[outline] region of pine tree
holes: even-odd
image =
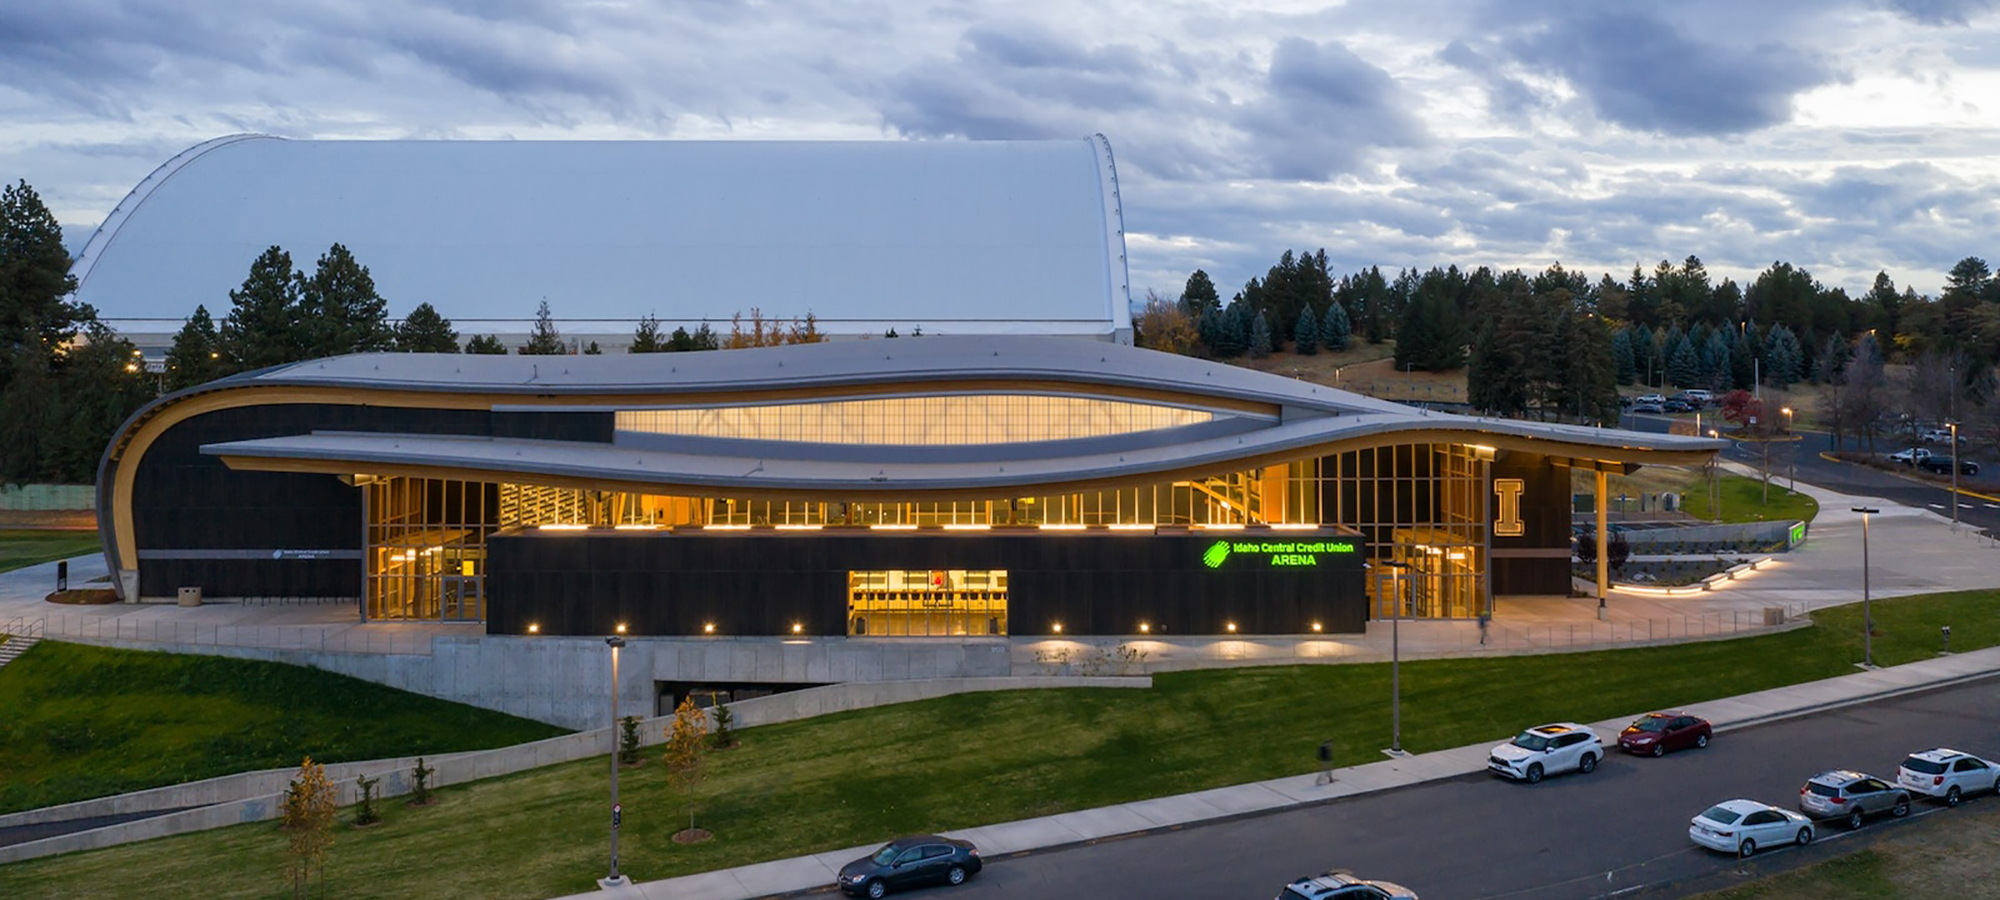
[[[548,302],[544,299],[539,304],[534,325],[528,341],[519,351],[521,355],[561,355],[569,353],[554,323]]]
[[[1205,271],[1198,269],[1189,276],[1182,293],[1182,301],[1197,319],[1210,312],[1219,310],[1220,306],[1219,295],[1212,281]]]
[[[651,353],[664,352],[669,349],[667,340],[663,340],[659,324],[656,316],[649,314],[640,319],[631,342],[627,349],[627,353]],[[684,328],[677,328],[672,337],[685,341],[687,334]]]
[[[1247,349],[1250,357],[1256,359],[1268,357],[1273,349],[1273,335],[1265,312],[1259,311],[1253,319],[1249,333]]]
[[[179,390],[205,383],[221,376],[223,372],[218,331],[211,316],[204,306],[198,305],[194,313],[177,333],[165,360],[165,382],[168,390]]]
[[[1294,350],[1297,354],[1310,356],[1318,353],[1320,340],[1319,327],[1320,314],[1308,303],[1301,308],[1300,314],[1294,329]]]
[[[24,181],[0,189],[0,348],[19,348],[34,357],[28,364],[42,367],[50,362],[57,349],[76,335],[79,324],[93,317],[86,308],[67,298],[76,290],[76,279],[69,274],[70,258],[62,242],[62,229],[31,186]],[[4,393],[11,380],[15,354],[0,351],[0,393]]]
[[[1211,355],[1219,355],[1217,347],[1220,340],[1221,314],[1217,309],[1207,309],[1197,318],[1197,334],[1202,343]]]
[[[475,335],[467,341],[464,350],[465,354],[480,355],[505,355],[509,353],[503,343],[498,340],[496,335]]]
[[[1322,342],[1327,349],[1336,352],[1346,351],[1351,335],[1351,323],[1346,310],[1338,300],[1330,302],[1323,319],[1320,333]]]
[[[342,244],[336,242],[317,262],[315,272],[304,284],[299,304],[306,359],[389,349],[394,344],[395,334],[388,324],[386,302],[377,292],[369,270],[358,262]]]
[[[222,359],[230,372],[250,371],[298,361],[305,358],[305,342],[300,325],[303,277],[293,269],[290,255],[275,244],[258,256],[240,288],[229,292],[232,307],[219,329]]]
[[[720,348],[720,336],[705,322],[698,326],[697,330],[690,337],[690,350],[699,351],[716,350]]]
[[[1632,385],[1636,379],[1637,371],[1632,342],[1633,335],[1631,329],[1625,328],[1614,333],[1612,340],[1612,351],[1617,385]]]
[[[581,351],[581,355],[602,355],[603,351],[595,340],[588,342]]]
[[[1802,348],[1794,332],[1782,323],[1772,328],[1767,339],[1766,354],[1768,365],[1765,375],[1774,387],[1784,389],[1800,379],[1803,362]]]
[[[1239,299],[1224,310],[1217,334],[1219,339],[1214,349],[1216,357],[1229,358],[1242,354],[1248,347],[1250,326],[1248,320],[1247,306]]]
[[[1599,423],[1616,423],[1619,417],[1612,340],[1603,319],[1574,308],[1570,311],[1571,329],[1567,355],[1566,381],[1574,402],[1573,407],[1580,417]]]
[[[1669,377],[1675,386],[1684,388],[1697,387],[1702,384],[1700,354],[1686,336],[1681,336],[1671,356],[1668,366]]]
[[[451,327],[451,322],[440,314],[427,302],[421,302],[394,328],[394,348],[402,352],[459,353],[459,334]]]

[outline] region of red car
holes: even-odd
[[[1707,720],[1682,712],[1656,712],[1640,717],[1622,731],[1618,739],[1619,746],[1630,753],[1647,754],[1657,757],[1671,750],[1706,747],[1712,737],[1712,728]]]

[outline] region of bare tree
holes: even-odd
[[[1875,452],[1877,437],[1883,433],[1886,414],[1890,403],[1882,359],[1871,335],[1863,335],[1854,358],[1847,363],[1844,395],[1845,419],[1864,439],[1869,452]]]

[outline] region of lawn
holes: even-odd
[[[41,563],[101,551],[101,545],[97,531],[51,530],[0,530],[0,573]]]
[[[1389,742],[1388,668],[1370,664],[1257,668],[1162,674],[1151,691],[1077,689],[961,695],[745,730],[741,747],[712,757],[696,818],[717,837],[697,846],[674,846],[667,837],[686,824],[686,808],[656,761],[622,778],[624,871],[650,880],[873,842],[902,833],[966,827],[1308,772],[1319,741],[1333,739],[1339,765],[1374,761]],[[1846,674],[1861,657],[1858,608],[1822,610],[1816,627],[1742,640],[1550,656],[1422,661],[1404,665],[1404,746],[1419,752],[1502,738],[1527,723],[1557,719],[1596,720]],[[448,789],[438,805],[418,810],[390,802],[387,822],[364,831],[343,830],[332,852],[328,892],[342,896],[406,898],[543,897],[590,890],[604,867],[606,776],[602,760],[566,764]],[[205,898],[277,896],[284,840],[268,823],[248,825],[0,868],[0,897],[27,891],[46,897],[120,896],[162,883]],[[1950,623],[1961,650],[2000,643],[2000,618],[1990,615],[2000,590],[1895,599],[1876,603],[1878,663],[1897,664],[1931,656],[1939,625]]]
[[[1738,523],[1785,520],[1790,521],[1811,521],[1819,511],[1817,502],[1807,495],[1785,489],[1786,481],[1780,476],[1774,476],[1769,486],[1769,501],[1765,502],[1765,487],[1762,479],[1726,474],[1719,476],[1721,501],[1722,523]],[[1712,519],[1709,498],[1703,483],[1695,482],[1684,496],[1686,512],[1701,519]]]
[[[325,763],[506,746],[564,733],[555,726],[431,698],[311,668],[249,660],[112,649],[44,640],[0,673],[0,801],[2,813],[247,771],[296,765],[306,753]]]

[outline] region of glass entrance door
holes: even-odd
[[[446,620],[479,620],[484,619],[482,589],[482,579],[460,575],[442,577],[440,587],[440,618]]]

